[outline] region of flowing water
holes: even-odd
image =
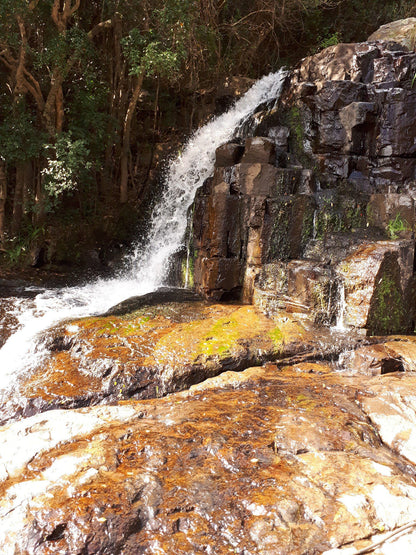
[[[337,310],[336,323],[333,329],[337,331],[345,331],[348,329],[345,323],[345,311],[346,307],[345,294],[345,285],[343,281],[338,284],[339,292],[338,305]]]
[[[213,119],[190,138],[179,157],[171,162],[166,174],[164,193],[152,216],[146,245],[137,245],[126,261],[126,268],[122,275],[108,280],[97,280],[84,286],[44,290],[33,298],[23,301],[17,298],[13,308],[13,316],[17,323],[16,330],[6,342],[0,351],[0,388],[4,388],[13,383],[14,376],[38,363],[48,352],[42,340],[42,333],[55,324],[68,319],[103,313],[112,306],[131,296],[144,294],[156,289],[163,284],[169,268],[169,259],[182,245],[187,222],[187,211],[193,200],[196,191],[212,173],[216,148],[233,137],[237,127],[250,116],[259,104],[271,101],[279,97],[287,73],[282,70],[262,78],[226,113]]]

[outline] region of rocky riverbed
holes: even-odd
[[[348,545],[347,553],[354,553],[388,532],[412,521],[416,508],[416,451],[413,427],[416,417],[415,377],[416,339],[407,336],[360,338],[311,327],[304,318],[282,311],[269,318],[251,305],[187,302],[145,306],[129,314],[77,320],[57,328],[50,334],[51,356],[34,371],[23,376],[1,406],[4,424],[0,429],[1,460],[0,549],[2,553],[234,553],[322,553]],[[387,543],[377,552],[387,554],[410,548],[416,537],[412,528],[392,543]]]

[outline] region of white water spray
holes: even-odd
[[[187,223],[187,211],[193,200],[196,191],[212,173],[216,148],[232,138],[236,127],[251,114],[258,105],[279,97],[287,73],[282,70],[262,78],[226,113],[212,120],[191,137],[179,157],[171,163],[167,172],[165,192],[152,217],[149,235],[145,247],[136,247],[127,262],[128,269],[123,276],[108,280],[98,280],[85,286],[45,290],[30,301],[16,305],[15,315],[18,320],[18,329],[7,341],[0,351],[0,389],[12,384],[16,375],[34,366],[48,353],[42,339],[42,333],[54,325],[65,320],[103,313],[112,306],[133,295],[141,295],[154,290],[162,285],[168,271],[168,260],[182,245]]]
[[[232,139],[237,126],[249,116],[259,104],[275,99],[279,96],[287,73],[283,70],[262,78],[226,113],[212,120],[196,132],[189,140],[181,155],[170,164],[166,180],[168,185],[161,201],[156,208],[152,217],[150,233],[145,246],[136,249],[130,260],[131,273],[140,281],[151,280],[153,289],[162,284],[168,270],[168,260],[182,244],[187,222],[187,210],[193,201],[196,191],[212,173],[215,159],[215,151],[218,146]]]
[[[333,329],[337,331],[345,331],[348,329],[345,324],[344,319],[345,321],[345,311],[346,307],[345,294],[345,285],[343,281],[339,285],[339,295],[337,311],[336,319],[336,323]]]

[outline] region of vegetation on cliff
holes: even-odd
[[[35,244],[43,247],[32,262],[75,260],[77,255],[77,243],[82,243],[87,235],[101,244],[113,238],[123,240],[131,230],[151,193],[155,167],[168,148],[192,129],[214,109],[217,85],[232,75],[258,76],[336,41],[362,40],[383,22],[413,14],[412,2],[340,0],[262,0],[234,2],[227,0],[96,0],[89,2],[78,0],[0,0],[0,247],[11,261],[16,261]],[[76,247],[68,248],[69,233]]]

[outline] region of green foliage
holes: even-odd
[[[390,239],[394,240],[398,239],[400,233],[406,231],[410,229],[409,225],[406,220],[403,219],[399,212],[394,219],[390,219],[386,227],[387,233]]]
[[[335,45],[339,43],[339,34],[340,33],[336,32],[332,34],[331,35],[321,39],[319,43],[318,48],[319,50],[327,48],[327,47]]]
[[[44,235],[45,231],[43,227],[34,225],[29,221],[25,221],[24,227],[21,230],[20,234],[16,237],[11,238],[6,245],[5,251],[6,263],[12,267],[20,265],[29,253],[32,246],[38,239]]]
[[[79,60],[85,62],[91,58],[93,54],[93,50],[91,42],[88,38],[87,33],[78,27],[72,27],[65,33],[57,33],[53,34],[49,37],[45,37],[46,41],[41,49],[37,44],[35,48],[28,49],[28,53],[30,53],[33,61],[33,67],[37,70],[44,69],[48,71],[50,68],[59,67],[61,71],[65,72],[68,60]]]
[[[73,139],[71,132],[63,133],[58,137],[54,146],[46,145],[47,155],[47,165],[42,172],[44,179],[44,186],[45,190],[55,206],[57,202],[64,193],[72,193],[88,180],[89,175],[89,171],[92,167],[92,163],[89,159],[90,152],[87,147],[85,139]]]
[[[37,127],[35,117],[27,107],[25,102],[21,101],[14,105],[10,105],[6,107],[2,122],[0,124],[0,151],[3,158],[7,163],[14,163],[35,158],[39,156],[42,151],[43,145],[46,139],[46,134]]]
[[[123,53],[129,63],[131,75],[138,75],[144,73],[149,76],[161,76],[171,81],[177,78],[182,65],[187,56],[187,41],[193,20],[193,3],[189,0],[166,0],[160,8],[156,7],[152,10],[150,21],[146,20],[146,26],[133,27],[121,42]]]

